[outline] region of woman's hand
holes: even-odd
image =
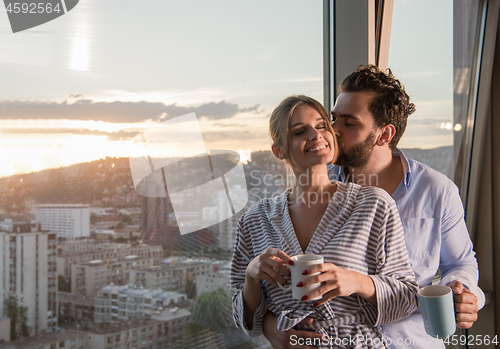
[[[376,296],[374,283],[371,278],[367,276],[354,271],[343,269],[331,263],[324,263],[312,266],[304,271],[303,275],[319,273],[319,275],[315,275],[308,278],[303,282],[296,285],[299,287],[307,286],[317,283],[322,283],[322,285],[306,296],[308,298],[302,300],[312,299],[320,296],[324,296],[313,305],[318,306],[335,297],[344,296],[348,296],[355,293],[369,302],[376,305]]]
[[[264,253],[254,258],[247,267],[246,272],[246,276],[256,280],[265,280],[273,285],[277,285],[276,281],[282,284],[282,285],[286,283],[286,279],[281,275],[290,276],[290,271],[286,268],[285,263],[293,265],[293,262],[287,254],[276,248],[268,248]]]

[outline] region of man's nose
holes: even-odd
[[[340,137],[340,124],[336,122],[332,122],[331,125],[333,130],[335,134],[335,136]]]

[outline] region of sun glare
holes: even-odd
[[[128,157],[128,141],[110,141],[104,136],[56,135],[52,134],[50,135],[23,135],[4,137],[0,146],[0,160],[5,166],[0,167],[0,177],[10,176],[14,174],[34,172],[49,168],[55,168],[67,166],[78,163],[93,161],[101,158],[110,157]]]
[[[80,71],[87,71],[89,68],[89,55],[88,42],[89,40],[83,37],[73,37],[73,46],[72,50],[71,55],[70,69]]]

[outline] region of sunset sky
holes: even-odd
[[[196,111],[207,149],[254,150],[270,149],[267,132],[268,118],[273,108],[286,96],[296,93],[306,94],[323,101],[322,58],[322,0],[229,1],[152,1],[145,3],[110,0],[82,0],[73,10],[61,17],[35,28],[13,34],[4,7],[0,11],[0,161],[0,177],[89,161],[108,156],[127,157],[130,140],[142,130],[155,127],[159,122]],[[433,147],[452,144],[452,131],[442,126],[452,121],[452,21],[451,0],[431,2],[436,11],[425,15],[425,25],[416,21],[429,1],[395,0],[390,65],[396,75],[400,77],[417,106],[418,112],[412,116],[400,147]],[[422,47],[431,48],[432,57],[421,58]]]

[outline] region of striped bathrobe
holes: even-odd
[[[336,182],[338,187],[306,250],[302,251],[290,218],[287,201],[290,189],[275,198],[262,200],[240,218],[231,272],[231,286],[238,289],[233,298],[233,314],[236,325],[252,337],[262,334],[262,321],[267,309],[278,316],[278,329],[285,331],[295,326],[306,317],[314,318],[313,324],[308,326],[302,325],[302,329],[314,331],[328,336],[329,340],[321,342],[320,348],[373,348],[386,347],[379,329],[381,325],[407,317],[418,307],[417,286],[409,261],[399,215],[394,201],[384,190],[373,187],[364,187],[351,183]],[[262,301],[255,313],[252,330],[247,329],[243,314],[243,287],[246,267],[252,259],[261,254],[269,247],[281,249],[290,256],[307,253],[323,255],[325,263],[332,263],[342,268],[359,272],[372,278],[376,289],[377,307],[355,294],[344,297],[337,297],[318,307],[312,307],[313,302],[304,302],[293,299],[290,292],[261,280]]]

